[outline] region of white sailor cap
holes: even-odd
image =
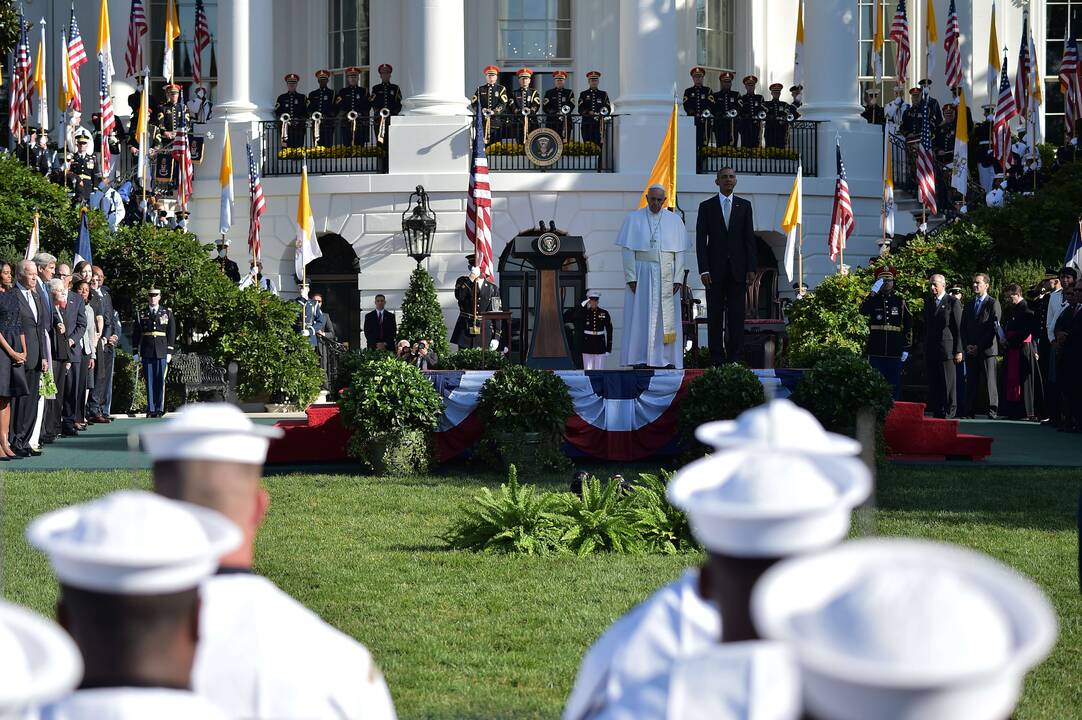
[[[600,290],[592,289],[588,291],[586,295],[588,299],[599,299],[601,296]]]
[[[1055,643],[1058,620],[1047,598],[1033,582],[987,556],[955,546],[910,539],[870,539],[851,542],[815,555],[783,561],[766,572],[755,587],[751,600],[753,621],[761,636],[788,643],[796,652],[803,672],[805,711],[816,717],[845,720],[920,718],[924,720],[1000,720],[1011,715],[1027,671],[1046,657]]]
[[[719,449],[731,447],[787,450],[816,455],[857,455],[862,447],[856,440],[840,434],[825,431],[813,414],[785,399],[779,399],[747,410],[735,420],[717,421],[704,424],[697,428],[696,437],[701,442]]]
[[[196,505],[174,501],[145,491],[125,490],[115,492],[90,502],[53,511],[34,519],[26,529],[29,543],[47,555],[61,584],[91,591],[131,595],[171,593],[193,588],[216,571],[220,557],[238,547],[243,537],[238,527],[220,513]]]
[[[24,608],[0,600],[0,656],[3,660],[0,676],[0,716],[22,717],[21,713],[32,707],[54,701],[66,695],[74,689],[82,677],[83,667],[81,655],[71,638],[59,626]]]
[[[138,432],[143,448],[154,461],[175,460],[207,460],[262,465],[265,460],[270,440],[283,436],[281,428],[255,424],[236,406],[226,403],[194,403],[185,405],[166,422],[144,428]]]

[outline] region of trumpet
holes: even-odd
[[[560,113],[563,115],[569,115],[572,110],[572,106],[566,104],[560,107]]]
[[[726,117],[732,119],[737,117],[738,113],[736,109],[730,109],[726,111]]]
[[[355,142],[357,118],[360,116],[355,110],[350,110],[347,114],[347,118],[351,123],[351,127],[350,146],[353,146]]]
[[[609,115],[611,111],[610,110],[607,106],[601,107],[600,114],[604,116]]]
[[[320,111],[313,111],[311,118],[313,122],[313,132],[314,142],[318,145],[320,138],[320,129],[323,116]]]
[[[524,117],[528,117],[531,113],[530,109],[528,107],[524,107],[520,110],[520,114]]]
[[[482,114],[485,118],[489,118],[493,116],[495,114],[493,110],[489,108],[483,108],[482,110]]]
[[[712,118],[712,114],[710,110],[708,109],[704,109],[700,115],[700,117],[704,119],[708,119]]]
[[[519,110],[523,118],[523,144],[526,144],[528,136],[530,130],[528,118],[531,113],[528,107],[524,106]]]
[[[756,119],[761,121],[766,119],[767,114],[765,110],[759,110],[756,114]]]
[[[786,120],[787,122],[791,122],[795,120],[795,117],[794,112],[790,111],[786,113]]]
[[[284,113],[278,118],[281,125],[281,141],[284,145],[288,139],[288,126],[291,120],[291,115],[287,113]]]
[[[379,110],[380,121],[377,138],[377,143],[383,144],[386,132],[386,126],[387,118],[391,115],[389,108],[384,107]]]

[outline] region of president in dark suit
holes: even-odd
[[[80,428],[76,424],[76,418],[80,388],[86,386],[81,382],[84,369],[82,365],[83,357],[82,341],[87,327],[85,303],[79,293],[68,290],[66,304],[62,312],[65,331],[62,341],[68,344],[68,365],[66,370],[64,387],[57,390],[63,394],[61,425],[61,436],[76,436]]]
[[[16,286],[10,291],[19,295],[20,316],[25,337],[25,374],[29,390],[28,394],[14,399],[13,421],[10,432],[10,444],[14,452],[21,457],[40,455],[40,451],[32,449],[30,442],[37,420],[39,391],[41,372],[49,369],[45,353],[47,338],[45,327],[50,317],[48,310],[42,303],[40,294],[37,288],[38,280],[37,265],[31,260],[22,260],[18,265]]]
[[[375,309],[365,315],[363,327],[363,331],[368,349],[392,350],[397,333],[396,317],[392,312],[385,310],[385,295],[379,294],[374,297]]]
[[[696,227],[696,250],[699,273],[706,290],[709,349],[713,363],[734,362],[739,358],[743,339],[747,286],[753,279],[757,264],[754,231],[753,211],[750,202],[733,194],[737,181],[735,170],[730,167],[724,167],[718,171],[715,182],[719,189],[718,195],[710,198],[699,205]]]
[[[974,276],[972,285],[975,295],[963,308],[961,327],[966,369],[966,389],[964,406],[962,410],[963,417],[973,417],[975,401],[982,381],[987,388],[988,406],[988,416],[993,419],[997,418],[998,404],[998,393],[996,359],[1000,351],[996,326],[1002,319],[1001,305],[998,300],[988,295],[989,277],[982,272]]]
[[[954,418],[957,409],[956,376],[955,365],[963,361],[963,346],[961,334],[961,304],[946,293],[944,275],[936,274],[930,277],[931,296],[926,298],[923,313],[925,332],[925,352],[928,389],[928,408],[936,418]]]

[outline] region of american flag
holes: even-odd
[[[194,81],[197,85],[201,83],[202,75],[202,55],[204,50],[210,46],[211,39],[208,22],[203,0],[197,0],[195,12],[195,25],[193,63],[192,68]]]
[[[849,237],[853,234],[855,227],[855,221],[839,140],[836,147],[837,159],[837,177],[829,236],[829,254],[832,261],[837,260]]]
[[[1011,132],[1010,123],[1019,113],[1012,93],[1008,75],[1008,67],[1007,58],[1004,57],[1001,70],[999,92],[994,118],[993,147],[993,154],[1004,172],[1011,166]]]
[[[132,0],[131,5],[128,36],[125,54],[126,70],[126,76],[134,78],[144,67],[142,43],[141,38],[149,32],[145,11],[142,0]]]
[[[104,63],[99,63],[99,98],[101,113],[100,119],[102,166],[101,171],[103,176],[108,177],[111,164],[111,156],[108,139],[109,134],[115,130],[115,120]]]
[[[174,159],[180,163],[180,175],[178,189],[182,206],[186,204],[192,193],[192,183],[194,170],[189,139],[189,127],[187,121],[187,114],[184,110],[184,97],[181,93],[179,104],[181,109],[178,115],[178,122],[172,147]]]
[[[960,45],[961,39],[960,27],[956,9],[955,0],[951,0],[947,18],[944,46],[946,53],[946,73],[948,87],[953,88],[961,85],[963,78],[962,74]]]
[[[899,0],[896,12],[893,18],[889,37],[896,43],[896,81],[904,85],[907,81],[908,66],[911,58],[911,51],[909,39],[909,28],[906,11],[906,0]]]
[[[29,97],[31,74],[31,64],[28,34],[23,17],[19,16],[20,36],[16,51],[16,58],[14,72],[11,81],[10,97],[9,126],[10,132],[17,140],[22,137],[29,112]]]
[[[926,96],[923,104],[921,114],[921,128],[920,141],[917,149],[916,168],[916,177],[918,188],[918,199],[931,215],[937,215],[935,162],[932,151],[931,132],[931,124],[929,120],[929,104]]]
[[[248,239],[248,245],[253,265],[258,261],[261,249],[260,235],[261,217],[266,209],[266,205],[252,150],[251,144],[247,143],[246,148],[248,163],[248,174],[250,189],[250,223]]]
[[[1069,38],[1065,43],[1064,53],[1059,70],[1059,76],[1061,91],[1065,97],[1065,118],[1069,132],[1073,135],[1077,133],[1077,124],[1082,115],[1082,83],[1079,72],[1079,55],[1077,41],[1073,38]]]
[[[494,281],[492,244],[491,239],[491,191],[484,142],[484,124],[479,115],[477,119],[472,151],[472,161],[469,182],[466,221],[466,236],[473,243],[478,267],[483,277],[490,281]]]
[[[71,16],[68,45],[68,63],[72,86],[71,91],[73,95],[72,106],[74,110],[81,110],[81,96],[79,71],[82,65],[86,64],[88,60],[77,23],[73,5]]]
[[[1030,81],[1033,69],[1029,50],[1028,11],[1024,14],[1021,44],[1018,57],[1018,67],[1016,72],[1015,93],[1015,103],[1016,109],[1019,114],[1025,113],[1030,103],[1030,96],[1031,88]]]

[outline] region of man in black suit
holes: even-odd
[[[375,309],[366,314],[364,319],[363,330],[368,349],[392,350],[397,333],[397,327],[394,313],[385,310],[385,298],[384,294],[377,294],[374,299]]]
[[[69,360],[68,327],[64,324],[63,307],[66,302],[68,292],[64,285],[64,279],[59,273],[55,283],[50,283],[48,307],[50,311],[50,337],[53,377],[57,392],[54,398],[46,401],[41,441],[46,444],[54,442],[61,435],[61,418],[63,413],[64,391]]]
[[[989,279],[988,274],[978,273],[973,278],[972,286],[975,294],[973,299],[965,304],[962,315],[961,330],[965,356],[966,374],[965,402],[962,411],[964,417],[973,417],[975,401],[979,391],[980,383],[984,382],[987,388],[988,404],[988,418],[997,418],[998,398],[996,359],[999,353],[997,326],[1002,317],[1001,307],[998,300],[988,295]]]
[[[71,437],[77,435],[79,429],[76,425],[76,410],[82,370],[82,361],[83,357],[82,340],[86,331],[86,322],[85,303],[79,294],[68,289],[66,303],[62,313],[65,334],[58,341],[58,345],[67,344],[68,364],[63,388],[58,387],[58,392],[63,394],[61,425],[61,435]]]
[[[737,181],[735,169],[723,166],[718,172],[715,181],[720,193],[699,204],[696,228],[696,250],[699,273],[706,290],[709,346],[713,363],[736,362],[739,357],[743,339],[747,285],[753,280],[757,264],[752,206],[749,201],[733,194]],[[723,314],[727,331],[723,331]]]
[[[946,293],[945,278],[940,274],[933,274],[930,279],[931,296],[926,298],[923,312],[925,332],[925,353],[928,383],[928,408],[936,418],[954,418],[957,409],[956,376],[955,364],[963,362],[963,347],[960,328],[962,312],[960,303]]]
[[[47,341],[44,326],[50,317],[47,310],[42,304],[37,287],[38,277],[36,264],[31,259],[18,262],[16,286],[11,290],[18,294],[26,350],[25,373],[29,391],[27,395],[15,398],[12,427],[10,433],[10,444],[14,452],[21,457],[40,455],[42,451],[31,448],[30,441],[37,420],[39,388],[41,372],[48,370],[48,362],[45,356],[44,346]]]
[[[92,266],[92,288],[90,296],[91,303],[102,322],[102,329],[98,343],[94,372],[95,376],[94,386],[87,401],[85,414],[89,423],[107,423],[111,421],[105,410],[111,392],[113,368],[115,360],[115,349],[121,330],[114,323],[115,312],[111,294],[104,284],[105,277],[103,269],[98,266]]]

